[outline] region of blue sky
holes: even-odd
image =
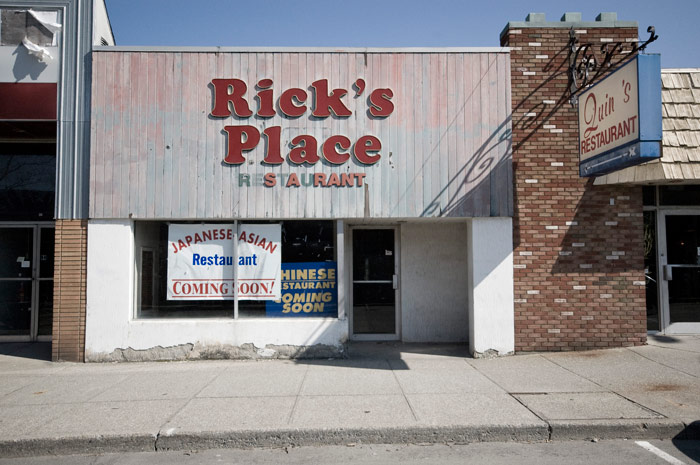
[[[548,21],[558,21],[565,12],[581,12],[583,21],[593,21],[599,12],[617,12],[619,21],[638,21],[641,37],[647,39],[646,26],[654,25],[660,38],[646,51],[661,54],[663,68],[700,67],[700,26],[700,0],[668,0],[661,2],[645,0],[618,0],[575,2],[556,0],[421,0],[357,0],[347,1],[325,0],[106,0],[113,31],[118,45],[169,46],[308,46],[321,47],[499,47],[499,34],[508,21],[523,21],[529,12],[545,13]]]

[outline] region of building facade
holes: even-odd
[[[88,254],[86,358],[98,360],[120,359],[158,346],[158,352],[241,356],[338,353],[349,339],[471,343],[476,354],[491,350],[513,352],[511,237],[512,196],[509,105],[509,54],[502,49],[408,50],[267,50],[203,49],[179,51],[112,48],[94,52],[90,219],[88,223]],[[283,286],[282,293],[265,299],[247,292],[248,282],[242,276],[258,258],[272,260],[257,240],[248,256],[252,263],[223,265],[231,274],[210,262],[202,266],[200,257],[226,256],[225,247],[206,252],[196,244],[216,242],[216,230],[231,231],[225,239],[241,246],[266,225],[277,230],[282,277],[270,286]],[[221,288],[235,278],[233,268],[240,274],[239,293]],[[488,331],[499,314],[510,330]],[[328,284],[327,292],[298,290]],[[173,267],[191,267],[176,278]],[[317,269],[324,269],[325,280],[317,279]],[[186,263],[178,260],[191,250]]]
[[[691,291],[697,257],[672,256],[664,241],[668,230],[680,230],[670,241],[689,243],[694,212],[667,203],[666,187],[651,188],[623,173],[670,162],[666,159],[596,178],[580,178],[576,75],[571,72],[593,56],[601,78],[638,52],[638,23],[618,20],[614,13],[603,13],[594,21],[582,21],[580,13],[567,13],[557,22],[532,13],[524,22],[510,22],[501,34],[501,48],[415,49],[281,49],[97,47],[89,54],[89,113],[72,137],[80,162],[66,179],[58,162],[54,221],[31,226],[36,247],[49,246],[41,228],[56,227],[54,268],[38,269],[32,290],[50,286],[40,281],[53,279],[53,359],[98,361],[159,359],[313,357],[342,355],[348,340],[468,343],[473,356],[494,356],[528,351],[575,350],[645,344],[647,331],[696,331],[698,315]],[[692,129],[692,122],[668,122],[673,109],[664,102],[664,151],[672,144],[668,130]],[[664,77],[664,100],[687,98],[675,92],[676,78]],[[29,255],[9,252],[21,270]],[[25,227],[15,219],[2,226]]]
[[[94,44],[108,45],[114,43],[104,2],[100,0],[18,1],[0,2],[0,153],[0,257],[0,340],[52,340],[53,359],[82,360],[84,351],[85,240],[87,212],[90,94],[90,52]]]

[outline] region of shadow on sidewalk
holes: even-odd
[[[700,436],[700,420],[691,423],[680,433],[675,437],[674,437],[672,441],[675,447],[689,458],[697,462],[700,462],[700,441],[696,441]]]
[[[0,343],[0,356],[17,357],[45,361],[51,361],[52,357],[52,353],[51,342],[7,342],[5,343]]]
[[[677,343],[681,342],[681,339],[676,337],[665,335],[657,335],[652,334],[648,335],[648,340],[652,340],[656,342],[663,343]]]
[[[313,359],[296,359],[294,363],[301,364],[362,368],[377,370],[409,370],[408,366],[403,360],[408,357],[417,358],[423,356],[427,359],[440,357],[455,358],[470,358],[468,344],[438,344],[391,342],[355,342],[348,343],[345,358]]]

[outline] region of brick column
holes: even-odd
[[[637,39],[637,26],[621,27],[614,14],[604,14],[595,22],[580,22],[580,14],[566,14],[561,23],[544,22],[544,15],[535,14],[522,23],[509,23],[501,37],[502,45],[511,47],[514,190],[514,224],[515,351],[559,351],[640,345],[646,343],[646,317],[643,255],[643,227],[641,186],[594,186],[592,179],[579,178],[577,110],[569,101],[569,30],[573,29],[582,43],[591,43],[598,58],[602,59],[601,44],[621,41],[629,49],[630,41]]]
[[[55,232],[55,260],[52,359],[56,361],[63,361],[84,362],[86,300],[87,260],[87,220],[57,220]]]

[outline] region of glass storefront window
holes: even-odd
[[[700,205],[700,185],[672,185],[668,186],[659,186],[659,203],[663,206],[695,206]]]
[[[643,202],[643,206],[656,206],[656,186],[642,186]]]
[[[657,255],[656,246],[657,242],[656,225],[656,212],[650,211],[643,212],[644,218],[644,257],[647,313],[647,331],[660,331],[659,310],[658,285],[658,278]]]
[[[238,318],[290,317],[337,317],[337,305],[335,221],[308,221],[301,220],[268,223],[281,225],[281,300],[245,300],[239,296],[238,305]],[[233,318],[235,305],[232,291],[228,295],[228,300],[197,298],[182,300],[168,300],[168,222],[137,221],[135,225],[135,239],[138,294],[137,318]],[[248,226],[266,224],[260,221],[239,221],[239,231]],[[210,223],[202,224],[203,228],[219,226],[223,229],[232,227],[233,221],[224,224]],[[256,261],[258,257],[250,256],[242,259]]]
[[[55,192],[56,162],[56,143],[0,143],[0,220],[22,221],[49,220],[53,219]]]

